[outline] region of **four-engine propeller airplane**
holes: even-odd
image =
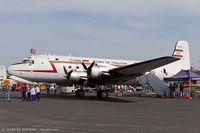
[[[167,56],[145,61],[142,62],[138,61],[123,60],[109,59],[92,58],[84,57],[63,56],[51,55],[33,55],[24,59],[21,63],[17,63],[9,66],[8,71],[9,74],[29,81],[38,82],[46,82],[69,86],[74,85],[81,85],[80,89],[77,90],[75,94],[78,96],[83,96],[84,94],[83,87],[86,86],[93,86],[91,87],[102,85],[113,85],[132,84],[132,80],[150,71],[154,71],[157,76],[162,79],[166,76],[172,76],[179,72],[180,70],[185,69],[190,69],[189,50],[188,43],[185,41],[178,41],[172,56]],[[109,93],[105,90],[100,90],[97,95],[103,97],[107,97]]]

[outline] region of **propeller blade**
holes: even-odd
[[[82,62],[83,69],[84,68],[87,72],[88,69],[86,65]]]
[[[91,62],[93,63],[88,67],[88,70],[91,70],[95,63],[95,61]]]
[[[89,77],[90,76],[92,71],[93,66],[95,65],[95,61],[91,62],[93,63],[88,67],[87,73]]]
[[[66,66],[63,66],[64,72],[66,77],[68,74],[68,73],[65,67]]]
[[[68,73],[66,78],[69,80],[73,71],[74,70],[70,70]]]

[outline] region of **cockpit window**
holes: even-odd
[[[23,60],[23,62],[21,63],[28,64],[34,64],[34,60]]]
[[[14,65],[23,64],[27,64],[31,65],[34,64],[34,60],[30,60],[32,59],[30,57],[26,57],[28,58],[25,58],[22,62],[13,64]]]
[[[29,63],[29,60],[23,60],[22,64],[23,63]]]

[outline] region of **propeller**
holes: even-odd
[[[88,76],[91,75],[92,69],[95,64],[95,62],[94,60],[88,68],[82,61],[82,65],[83,67],[87,72]]]
[[[66,67],[64,65],[63,67],[66,79],[69,80],[73,71],[74,70],[70,70],[68,73]]]

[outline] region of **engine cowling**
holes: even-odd
[[[73,71],[70,76],[69,81],[75,83],[75,84],[81,82],[79,81],[83,80],[87,78],[87,73],[86,72],[78,71]]]
[[[104,67],[100,67],[96,66],[91,69],[91,73],[89,74],[89,78],[95,79],[99,79],[102,75],[104,71],[105,72],[108,70]]]

